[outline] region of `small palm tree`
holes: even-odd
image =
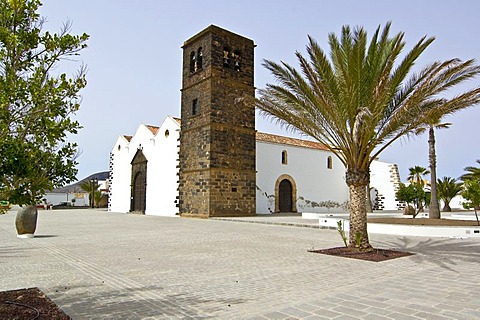
[[[409,52],[402,53],[405,45],[403,32],[390,37],[390,22],[382,30],[378,27],[369,43],[366,31],[361,27],[353,29],[348,26],[343,26],[340,37],[329,33],[330,56],[326,55],[315,40],[311,36],[307,47],[308,59],[300,53],[296,53],[301,67],[300,71],[283,62],[264,61],[263,65],[273,74],[278,84],[268,84],[265,89],[260,90],[256,105],[265,116],[271,116],[287,127],[312,137],[323,144],[340,159],[346,169],[346,180],[350,193],[350,219],[349,248],[371,249],[367,231],[366,191],[370,178],[370,163],[386,148],[398,139],[426,125],[431,118],[451,114],[480,102],[480,88],[475,88],[453,98],[442,98],[442,93],[480,73],[480,67],[475,64],[474,60],[462,61],[455,59],[429,64],[417,74],[411,74],[411,69],[419,57],[435,39],[423,37]]]
[[[96,190],[94,193],[94,203],[96,207],[99,207],[101,201],[103,196],[101,191],[100,190]]]
[[[93,208],[95,205],[95,194],[94,196],[95,191],[97,191],[100,185],[99,185],[97,180],[95,179],[82,183],[80,186],[80,188],[87,192],[89,196],[89,207]]]
[[[468,171],[459,178],[463,181],[465,181],[471,179],[475,179],[480,180],[480,168],[472,166],[469,166],[464,168],[464,171]],[[477,163],[480,164],[480,160],[476,160]]]
[[[443,211],[446,212],[451,212],[451,208],[449,204],[453,198],[461,193],[463,189],[463,184],[455,179],[450,177],[443,177],[442,179],[438,179],[437,181],[438,193],[438,197],[444,202],[444,206]]]
[[[410,183],[419,185],[420,186],[425,186],[426,182],[423,178],[423,176],[430,174],[430,170],[429,172],[426,168],[419,166],[414,166],[416,167],[409,168],[409,175],[407,179]]]
[[[435,129],[444,129],[449,127],[452,123],[441,123],[441,119],[439,116],[438,118],[432,117],[425,127],[422,127],[417,130],[416,134],[423,134],[428,128],[429,137],[428,141],[429,147],[429,161],[430,171],[431,191],[431,195],[429,207],[429,218],[435,219],[439,219],[441,218],[438,202],[437,192],[436,163],[435,138]]]

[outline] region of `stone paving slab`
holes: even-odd
[[[480,318],[479,283],[480,240],[393,236],[371,234],[371,243],[376,247],[410,251],[416,255],[378,263],[309,253],[308,249],[340,246],[343,242],[336,231],[276,224],[242,223],[220,220],[200,220],[110,213],[98,210],[40,211],[36,239],[17,239],[14,226],[15,212],[0,216],[0,291],[37,286],[74,319],[473,319]],[[279,223],[286,217],[277,217]]]

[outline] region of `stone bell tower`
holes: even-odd
[[[254,44],[252,40],[212,25],[185,42],[183,46],[183,74],[181,102],[181,123],[179,161],[179,213],[185,217],[250,216],[256,214],[256,170],[255,109],[250,100],[255,95],[254,80]]]

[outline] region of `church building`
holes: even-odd
[[[249,101],[254,97],[254,44],[252,40],[212,25],[186,41],[183,46],[181,119],[167,116],[159,126],[141,124],[133,136],[122,136],[118,138],[110,154],[109,212],[135,212],[152,215],[195,217],[246,216],[284,212],[346,212],[348,204],[348,190],[345,180],[345,167],[323,144],[310,141],[257,132],[255,128],[255,108]],[[375,209],[398,210],[399,204],[395,199],[395,191],[400,181],[398,169],[395,164],[374,161],[371,167],[371,195]]]

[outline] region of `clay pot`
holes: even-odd
[[[33,238],[37,223],[37,219],[38,211],[36,206],[33,205],[29,206],[20,208],[17,212],[16,221],[15,221],[18,237],[19,238]]]

